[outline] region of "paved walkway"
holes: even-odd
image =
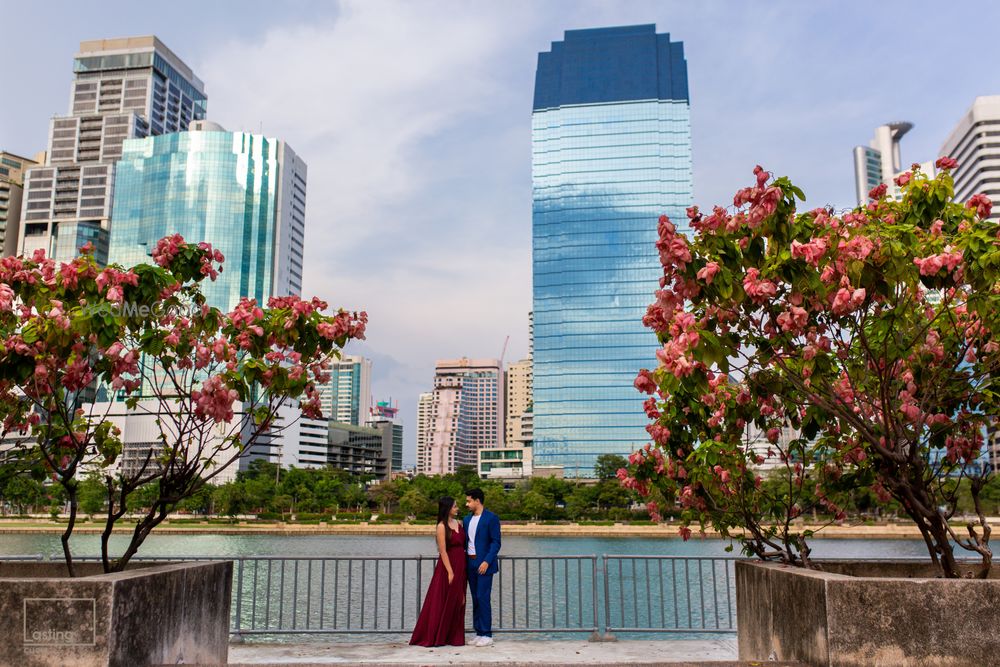
[[[428,648],[411,647],[403,643],[377,644],[353,643],[273,644],[234,644],[230,646],[229,665],[293,664],[416,665],[469,665],[488,664],[523,665],[645,665],[669,664],[673,667],[686,664],[738,665],[736,639],[697,640],[593,642],[558,640],[505,640],[500,636],[493,647],[479,648],[473,646]],[[768,667],[782,664],[771,662]]]

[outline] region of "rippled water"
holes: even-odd
[[[167,535],[154,533],[145,541],[139,556],[199,556],[204,555],[238,557],[269,556],[304,557],[433,556],[436,552],[431,536],[351,536],[329,535],[302,536],[217,534],[213,535]],[[725,556],[726,541],[693,538],[688,543],[676,538],[596,537],[512,537],[503,539],[502,554],[507,556],[604,555]],[[926,557],[926,548],[921,540],[880,539],[876,540],[841,539],[816,540],[811,542],[815,557],[858,558]],[[1,534],[0,539],[0,555],[62,553],[58,534]],[[82,555],[99,554],[99,535],[78,535],[73,538],[73,552]],[[114,536],[112,548],[123,549],[127,542],[125,536]]]

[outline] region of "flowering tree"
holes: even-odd
[[[932,180],[915,168],[896,179],[902,199],[889,198],[884,184],[871,191],[869,204],[839,216],[825,207],[797,214],[794,200],[805,197],[787,178],[774,178],[757,166],[755,184],[736,193],[733,210],[715,207],[711,214],[688,208],[694,239],[685,238],[666,217],[660,219],[658,247],[664,272],[660,288],[643,321],[660,335],[659,367],[640,371],[635,387],[648,394],[649,431],[655,444],[637,452],[619,478],[652,499],[679,500],[685,538],[692,524],[710,524],[724,535],[740,538],[746,554],[808,564],[808,533],[791,525],[808,494],[834,521],[845,518],[838,499],[843,491],[869,484],[882,500],[895,499],[919,529],[932,559],[947,577],[961,576],[955,549],[979,556],[983,577],[991,565],[990,532],[979,497],[989,470],[978,462],[986,426],[998,414],[1000,353],[1000,256],[998,225],[989,220],[991,200],[977,194],[964,206],[952,202],[954,159],[939,159],[940,175]],[[977,516],[960,527],[955,516],[958,487],[968,486]],[[778,461],[777,486],[762,481],[758,466],[769,454]],[[765,447],[751,447],[747,432],[762,433]]]
[[[223,255],[206,243],[190,244],[177,235],[160,240],[153,254],[154,265],[97,267],[90,248],[71,262],[58,264],[39,251],[31,258],[0,259],[0,409],[5,437],[18,443],[6,456],[41,467],[65,491],[70,516],[61,540],[69,572],[75,574],[70,543],[77,513],[79,484],[85,472],[98,472],[104,484],[106,509],[101,543],[104,571],[122,571],[149,533],[182,500],[191,496],[244,454],[261,436],[274,434],[279,407],[297,399],[304,416],[320,416],[317,383],[327,381],[329,362],[351,338],[364,338],[366,313],[323,315],[327,303],[290,296],[270,299],[267,309],[246,298],[229,314],[208,306],[199,286],[205,278],[214,280],[222,269]],[[130,498],[141,489],[150,505],[141,510],[124,553],[114,559],[108,550],[114,524],[125,517]],[[112,410],[150,420],[155,426],[155,444],[138,447],[124,444]]]

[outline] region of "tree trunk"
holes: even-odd
[[[70,547],[69,541],[74,529],[77,510],[77,499],[76,486],[72,484],[63,485],[67,493],[67,497],[69,505],[69,518],[67,526],[61,537],[61,540],[65,562],[67,566],[68,575],[72,578],[76,576],[72,553]]]

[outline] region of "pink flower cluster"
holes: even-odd
[[[990,217],[992,206],[992,202],[989,197],[984,194],[980,193],[972,196],[966,203],[966,208],[975,209],[978,217],[984,220]]]
[[[827,243],[826,238],[813,238],[808,242],[803,244],[798,241],[791,241],[791,251],[792,257],[801,258],[813,267],[817,267],[821,258],[827,249]]]
[[[152,253],[152,257],[155,263],[164,268],[168,268],[174,259],[179,253],[184,243],[183,235],[177,234],[159,239]]]
[[[215,375],[204,381],[200,390],[192,391],[191,398],[195,405],[195,415],[201,419],[210,419],[216,422],[229,422],[234,418],[233,403],[239,398],[236,390],[229,388],[223,376]]]
[[[100,272],[96,278],[96,282],[99,293],[103,293],[107,300],[114,303],[121,303],[124,298],[124,293],[123,289],[125,285],[138,286],[138,275],[131,271],[121,271],[110,267]]]
[[[224,256],[222,252],[216,249],[213,249],[212,245],[206,242],[199,242],[198,247],[204,253],[201,259],[201,265],[200,270],[203,275],[209,277],[210,280],[214,281],[222,270],[221,266],[224,262]],[[215,264],[219,265],[218,269],[215,268]]]
[[[865,288],[858,288],[853,290],[843,287],[830,295],[830,308],[833,314],[840,316],[845,315],[858,309],[864,303],[866,296],[866,292]]]
[[[918,267],[920,275],[929,276],[934,276],[938,274],[943,267],[948,274],[954,271],[961,265],[963,259],[963,255],[961,251],[950,251],[946,247],[945,252],[929,256],[925,258],[914,258],[913,263]]]
[[[351,313],[341,310],[334,317],[332,322],[321,322],[317,327],[320,335],[329,340],[335,340],[343,336],[361,340],[365,338],[364,334],[367,323],[367,313],[363,311],[359,313]]]
[[[769,280],[760,278],[760,272],[755,266],[747,269],[743,284],[744,290],[754,303],[759,304],[763,304],[774,298],[777,294],[777,287],[775,283]]]
[[[958,166],[958,161],[950,157],[941,156],[935,163],[935,167],[940,170],[955,170]]]

